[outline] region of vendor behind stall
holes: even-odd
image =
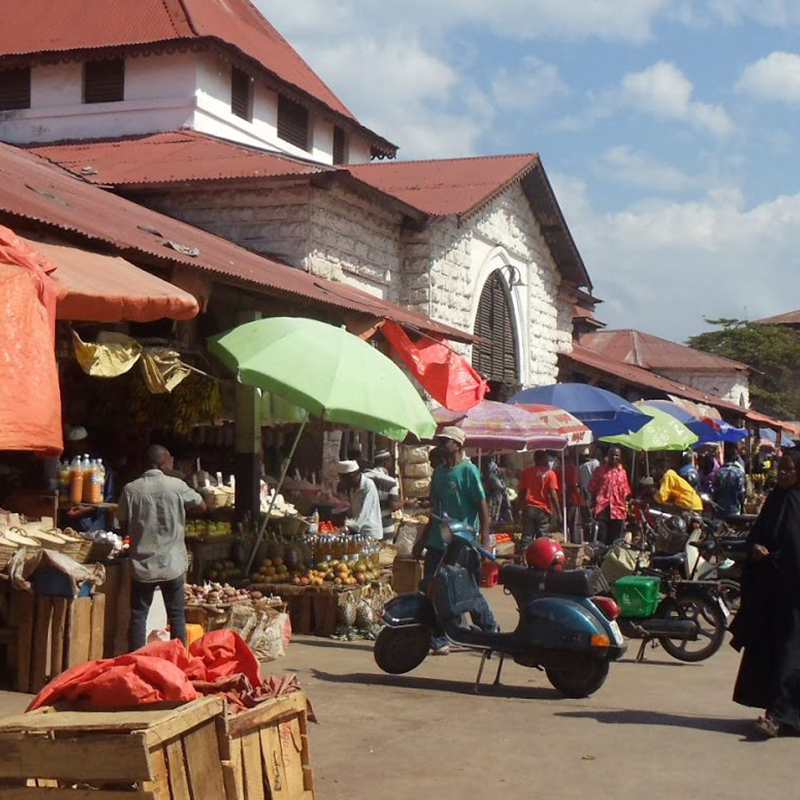
[[[393,516],[394,512],[402,508],[403,503],[400,497],[398,479],[391,474],[393,465],[391,453],[384,449],[376,452],[374,456],[374,468],[365,471],[365,476],[374,483],[378,491],[379,497],[382,521],[382,533],[384,541],[393,542],[395,537],[395,521]]]
[[[338,461],[337,470],[341,480],[341,485],[347,493],[351,508],[347,526],[351,533],[364,534],[375,539],[383,539],[383,527],[379,494],[374,482],[364,475],[358,463],[352,460]]]
[[[75,528],[83,532],[106,530],[107,526],[106,510],[88,505],[79,504],[71,508],[67,513]],[[98,457],[92,449],[88,433],[84,426],[72,426],[66,431],[65,440],[64,457],[70,461],[79,456],[86,455],[93,459]],[[103,503],[114,503],[115,495],[115,489],[112,471],[106,467],[103,491]]]

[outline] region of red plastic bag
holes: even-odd
[[[409,369],[431,396],[447,409],[455,411],[465,411],[475,406],[484,398],[489,388],[488,383],[463,356],[453,351],[444,339],[435,339],[424,335],[417,343],[413,343],[402,327],[387,319],[381,330],[387,339]]]
[[[48,275],[55,267],[23,241],[10,229],[0,225],[0,450],[15,450],[32,451],[44,456],[57,456],[62,452],[61,403],[55,349],[56,284]]]

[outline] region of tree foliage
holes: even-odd
[[[786,326],[759,324],[743,320],[722,318],[705,320],[717,329],[691,337],[687,341],[687,345],[696,349],[742,362],[751,367],[750,382],[751,405],[757,410],[779,419],[796,420],[800,418],[800,333]]]

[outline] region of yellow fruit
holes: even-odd
[[[341,586],[342,584],[342,580],[340,577],[336,577],[333,582],[337,586]]]
[[[301,580],[299,577],[295,577],[292,582],[295,585],[299,585],[301,584]]]
[[[265,559],[262,563],[261,567],[266,568],[268,568],[273,566],[273,562],[269,559]]]
[[[269,576],[273,576],[277,574],[277,571],[275,567],[271,566],[266,569],[266,574]]]
[[[309,585],[309,580],[307,577],[303,577],[299,579],[299,581],[300,585],[305,586]]]
[[[273,565],[277,567],[283,566],[284,564],[283,560],[279,558],[274,560]]]
[[[366,583],[366,578],[364,574],[360,573],[356,576],[356,580],[358,584],[362,585]]]

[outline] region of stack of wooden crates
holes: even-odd
[[[314,800],[313,782],[309,760],[305,693],[297,692],[262,703],[253,709],[228,717],[223,698],[211,696],[172,710],[112,712],[41,711],[0,720],[0,800],[40,800],[44,798],[82,800]]]

